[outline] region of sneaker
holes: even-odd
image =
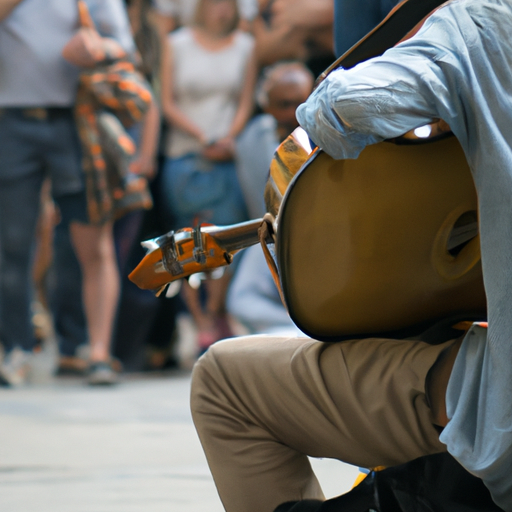
[[[0,367],[0,385],[4,386],[13,387],[22,385],[27,382],[32,366],[33,353],[16,348],[7,353]]]
[[[112,368],[111,363],[104,361],[106,362],[94,362],[90,364],[89,371],[88,380],[88,384],[94,386],[109,386],[117,383],[118,379],[117,374]]]

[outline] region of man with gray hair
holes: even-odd
[[[297,107],[306,100],[312,90],[314,78],[311,72],[303,63],[295,61],[277,63],[264,69],[256,88],[256,100],[263,113],[255,116],[236,140],[236,151],[237,173],[251,218],[258,218],[263,216],[266,211],[264,203],[263,194],[268,175],[270,162],[279,143],[287,137],[298,125],[295,113]]]

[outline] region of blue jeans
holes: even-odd
[[[0,340],[7,352],[16,346],[31,351],[35,342],[30,311],[32,292],[32,264],[35,242],[35,232],[39,210],[41,186],[46,176],[51,178],[52,192],[55,199],[82,191],[84,187],[80,161],[80,149],[71,109],[48,109],[46,118],[36,117],[27,109],[0,108],[0,334]]]
[[[61,224],[57,225],[54,234],[54,250],[49,282],[49,302],[53,317],[55,333],[59,348],[60,355],[67,356],[74,356],[78,347],[88,343],[88,333],[86,320],[83,308],[82,295],[82,278],[81,269],[72,245],[68,226]]]

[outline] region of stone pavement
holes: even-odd
[[[190,373],[187,369],[159,375],[126,375],[117,387],[100,389],[87,387],[81,379],[65,378],[49,379],[44,383],[18,389],[0,389],[0,512],[222,512],[222,508],[191,420],[188,404]],[[322,460],[313,462],[327,496],[337,495],[349,489],[357,474],[357,469],[336,461]]]

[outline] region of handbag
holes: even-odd
[[[305,500],[284,503],[277,507],[274,512],[457,512],[504,512],[493,501],[488,490],[480,479],[470,474],[449,453],[440,453],[432,455],[424,456],[404,464],[379,471],[372,471],[362,482],[347,493],[323,502],[318,500]]]
[[[97,31],[84,0],[77,0],[79,12],[80,27],[63,49],[62,54],[67,61],[82,68],[75,106],[75,118],[82,147],[82,162],[85,175],[89,221],[94,224],[100,224],[120,217],[133,210],[150,208],[154,205],[146,177],[130,173],[129,167],[136,154],[136,146],[126,129],[143,119],[152,101],[150,86],[136,67],[135,59],[127,54],[118,42],[112,39],[103,37]]]

